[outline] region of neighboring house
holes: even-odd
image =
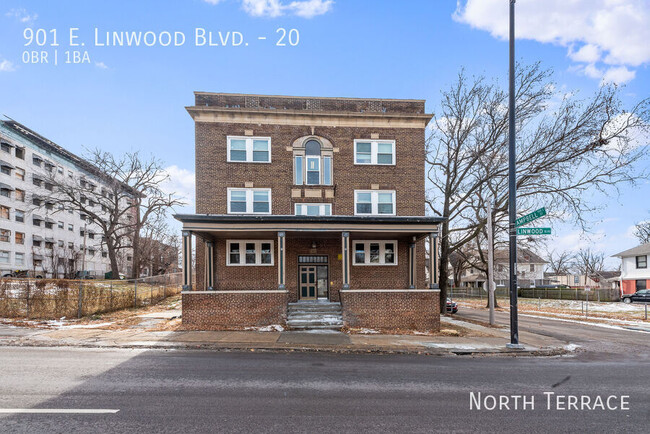
[[[547,281],[544,276],[544,267],[548,262],[538,255],[528,249],[520,248],[517,253],[518,287],[532,287],[545,284]],[[509,251],[506,249],[497,249],[494,255],[494,279],[497,287],[507,287],[509,284]],[[468,287],[477,287],[482,288],[486,287],[487,277],[485,273],[473,267],[464,271],[461,276],[461,286]]]
[[[650,269],[648,266],[648,260],[650,256],[650,242],[619,253],[612,256],[621,258],[621,271],[620,282],[621,294],[631,294],[639,290],[650,289]]]
[[[545,273],[545,278],[549,284],[556,285],[563,285],[572,288],[583,288],[587,287],[605,289],[615,289],[619,287],[618,281],[621,273],[618,271],[599,271],[586,276],[579,273],[565,273],[561,274],[551,273]]]
[[[55,202],[56,193],[51,177],[66,177],[77,182],[95,185],[99,189],[103,188],[102,176],[94,166],[14,120],[0,120],[0,272],[2,277],[19,270],[34,276],[45,277],[73,277],[77,271],[87,270],[91,275],[101,276],[110,269],[110,263],[99,227],[87,222],[86,217],[79,212]],[[129,252],[124,252],[121,262],[123,271],[130,273]]]
[[[172,245],[150,238],[145,237],[140,239],[140,251],[142,255],[140,262],[141,271],[140,272],[140,277],[155,276],[165,274],[180,272],[179,261],[179,250],[177,246]]]
[[[439,327],[437,272],[428,283],[425,272],[425,240],[429,238],[437,249],[437,230],[442,218],[425,216],[425,129],[432,116],[426,113],[424,100],[333,98],[250,95],[196,92],[194,106],[186,108],[196,123],[196,214],[175,216],[183,223],[183,324],[190,328],[211,329],[283,323],[288,303],[317,301],[341,307],[346,324],[359,327],[435,329]],[[192,288],[192,235],[196,236],[196,288]],[[437,261],[437,250],[430,260]]]

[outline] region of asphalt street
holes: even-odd
[[[565,321],[554,319],[541,318],[519,313],[519,331],[526,331],[548,336],[577,345],[585,352],[580,355],[581,360],[610,360],[615,361],[620,360],[621,356],[637,358],[650,364],[650,333],[641,331],[582,324],[574,321]],[[488,323],[488,309],[475,310],[466,309],[461,307],[456,315],[460,319],[474,320]],[[496,324],[509,327],[509,312],[495,312]],[[645,383],[650,386],[650,376],[648,376]]]
[[[70,348],[4,347],[0,349],[0,407],[4,409],[109,410],[118,412],[79,414],[0,414],[0,431],[5,432],[304,432],[537,432],[647,432],[650,418],[650,380],[647,361],[631,352],[621,353],[617,359],[601,360],[588,357],[588,353],[552,358],[391,355],[363,354],[181,351]],[[588,396],[591,401],[614,395],[613,404],[622,396],[629,396],[629,410],[578,409],[560,410],[554,401],[548,410],[545,391],[561,395]],[[481,393],[481,405],[493,405],[486,395],[526,395],[535,401],[535,409],[514,409],[511,399],[509,409],[470,409],[471,392]]]

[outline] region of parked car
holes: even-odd
[[[458,304],[450,299],[451,298],[447,298],[446,303],[446,308],[447,312],[453,313],[457,313],[458,311]]]
[[[650,292],[649,288],[644,290],[639,290],[632,294],[624,294],[622,297],[622,301],[625,303],[639,302],[643,303],[646,302],[650,303]]]
[[[91,279],[95,279],[95,275],[90,273],[90,271],[85,270],[83,271],[77,271],[75,274],[75,279],[82,279],[86,280]]]
[[[35,278],[40,279],[44,278],[43,272],[36,272],[28,270],[11,270],[3,273],[2,277],[7,278],[7,277],[12,278]]]

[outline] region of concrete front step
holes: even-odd
[[[289,328],[302,330],[317,329],[321,329],[340,330],[343,325],[341,304],[329,302],[300,302],[296,303],[289,303],[288,307],[287,324]]]

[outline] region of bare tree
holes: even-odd
[[[551,251],[547,257],[549,264],[548,266],[551,272],[556,275],[560,275],[569,273],[574,264],[575,255],[572,252],[566,251],[559,252]]]
[[[175,271],[178,267],[178,257],[180,249],[178,236],[169,226],[166,219],[166,214],[161,212],[147,222],[144,226],[141,232],[140,256],[141,258],[138,273],[141,276],[146,268],[150,275],[156,275],[163,274]]]
[[[552,79],[552,73],[536,64],[518,67],[516,77],[517,161],[517,186],[518,210],[524,214],[543,204],[551,211],[546,221],[557,220],[571,221],[586,230],[588,213],[596,208],[585,193],[596,190],[617,193],[620,186],[646,176],[646,172],[638,170],[635,163],[647,152],[647,145],[635,143],[635,133],[647,128],[650,117],[650,99],[643,100],[627,112],[622,109],[616,87],[602,87],[590,98],[581,101],[574,92],[558,97]],[[507,107],[508,95],[497,83],[490,83],[483,77],[469,78],[462,70],[456,82],[442,96],[427,144],[428,205],[432,214],[449,218],[441,224],[440,265],[441,301],[447,297],[449,255],[469,243],[477,246],[480,258],[486,222],[485,205],[487,200],[493,201],[495,242],[504,241],[507,235],[508,185]]]
[[[604,270],[604,265],[605,255],[602,253],[597,253],[588,248],[586,249],[582,249],[575,255],[574,262],[574,267],[579,273],[585,277],[585,284],[587,283],[587,279],[591,277],[595,274]]]
[[[634,234],[638,239],[641,244],[645,244],[650,243],[650,220],[637,223]]]
[[[135,278],[139,268],[140,252],[140,232],[151,216],[171,207],[183,204],[173,193],[167,194],[162,191],[161,184],[168,179],[161,162],[154,157],[143,159],[138,152],[127,153],[117,158],[109,152],[95,150],[90,152],[85,161],[79,162],[91,175],[81,177],[77,179],[58,175],[54,171],[50,172],[48,181],[54,185],[57,193],[52,199],[79,212],[86,219],[88,223],[97,227],[102,236],[111,265],[111,275],[119,276],[119,263],[121,250],[132,249],[133,261],[132,272]]]

